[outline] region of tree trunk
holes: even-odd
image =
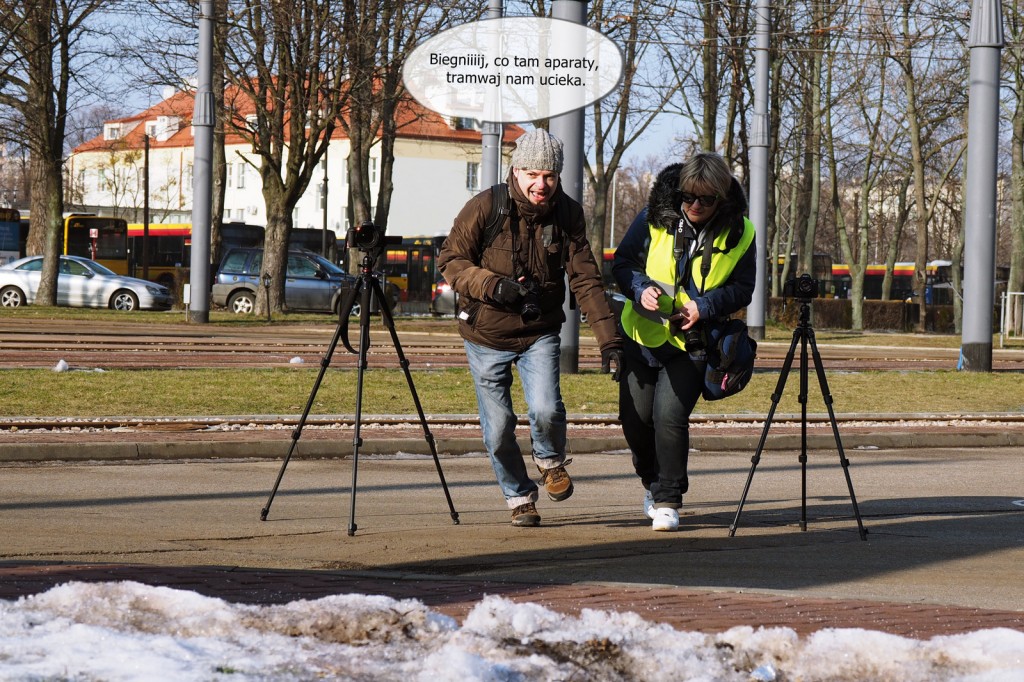
[[[718,25],[720,8],[718,3],[711,2],[702,4],[704,40],[701,50],[703,70],[703,119],[700,143],[703,150],[712,150],[716,149],[719,96],[718,47],[719,30]]]
[[[263,193],[267,214],[267,223],[265,231],[264,250],[260,275],[262,283],[267,275],[271,278],[269,287],[258,286],[256,305],[256,316],[265,315],[267,311],[285,311],[285,280],[287,273],[288,238],[290,233],[292,208],[285,201],[285,193],[279,177],[272,173],[263,172]]]
[[[1014,106],[1012,117],[1011,158],[1011,186],[1010,256],[1007,292],[1024,292],[1024,52],[1019,45],[1022,36],[1020,6],[1019,0],[1013,0],[1007,11],[1013,39],[1008,41],[1006,51],[1012,63]],[[1024,313],[1019,297],[1009,311],[1010,319],[1015,328],[1020,328]],[[957,276],[954,287],[959,292],[959,265],[961,261],[964,240],[962,236],[957,250],[958,258],[953,260],[952,273]],[[957,304],[962,302],[957,297]]]
[[[223,223],[226,186],[226,173],[225,132],[224,125],[215,125],[213,131],[211,216],[210,234],[210,255],[214,270],[218,268],[222,255],[222,241],[221,228]],[[227,25],[225,21],[227,0],[213,0],[215,33],[212,66],[212,89],[215,111],[224,112],[224,92],[226,81],[224,73],[225,65],[224,52],[227,39]],[[217,120],[224,121],[219,116]]]
[[[30,238],[34,238],[26,247],[28,255],[44,255],[44,261],[34,305],[43,306],[56,306],[57,283],[59,256],[62,252],[63,232],[63,210],[59,162],[54,169],[54,163],[35,155],[30,164],[33,189],[31,207],[31,227]]]

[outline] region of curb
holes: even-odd
[[[291,443],[286,439],[257,438],[239,441],[166,441],[154,442],[108,441],[81,443],[40,443],[0,444],[0,462],[167,460],[215,458],[236,459],[248,458],[267,459],[284,458]],[[980,432],[965,433],[885,432],[844,434],[840,429],[840,437],[844,450],[930,449],[1024,447],[1024,431]],[[691,437],[691,450],[707,452],[756,451],[761,433],[733,435],[694,433]],[[425,439],[397,438],[393,439],[363,439],[359,453],[390,456],[407,455],[431,456],[431,451]],[[348,457],[353,454],[354,445],[350,440],[300,440],[292,456],[299,459]],[[620,437],[578,437],[569,439],[569,454],[579,455],[629,450],[625,440]],[[435,439],[437,453],[442,456],[484,455],[484,448],[480,438]],[[765,442],[763,451],[799,451],[803,447],[800,433],[772,434]],[[817,434],[806,435],[807,450],[833,451],[837,450],[834,434]],[[529,438],[519,438],[520,447],[526,452],[530,447]]]

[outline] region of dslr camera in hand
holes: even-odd
[[[523,277],[518,280],[524,291],[520,311],[521,319],[526,323],[531,323],[540,319],[542,312],[540,304],[540,286],[537,280],[527,277]]]
[[[820,296],[820,283],[809,275],[805,273],[796,278],[792,278],[785,282],[783,289],[783,298],[792,297],[802,301],[808,301]]]

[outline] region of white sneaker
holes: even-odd
[[[677,531],[679,523],[679,517],[678,510],[671,508],[653,508],[653,519],[652,528],[656,531]]]
[[[644,497],[643,502],[643,507],[644,513],[648,519],[654,519],[654,510],[653,508],[654,502],[652,494],[649,490],[647,490]]]

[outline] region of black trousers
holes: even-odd
[[[680,508],[682,496],[688,489],[689,417],[702,392],[704,368],[686,353],[671,346],[654,349],[653,353],[661,363],[661,367],[651,367],[638,344],[627,339],[625,346],[626,354],[625,371],[620,383],[620,419],[626,441],[632,453],[634,469],[645,487],[651,491],[656,506]]]

